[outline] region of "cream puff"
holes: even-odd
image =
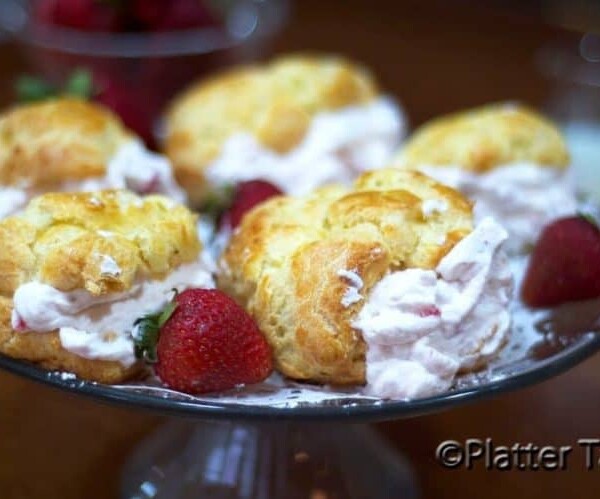
[[[334,182],[348,183],[363,170],[383,166],[399,143],[404,131],[404,116],[398,105],[381,94],[371,74],[363,67],[339,57],[296,55],[279,58],[267,64],[236,68],[194,85],[175,100],[166,116],[166,132],[164,151],[173,163],[178,181],[186,190],[193,204],[201,204],[214,188],[244,180],[261,179],[269,181],[288,193],[301,194],[321,185]]]
[[[576,209],[575,195],[568,171],[569,155],[565,141],[557,127],[549,120],[524,106],[512,103],[502,103],[482,107],[435,119],[416,130],[403,146],[394,162],[401,168],[418,169],[459,190],[476,202],[475,211],[477,220],[490,214],[506,227],[510,235],[507,247],[513,253],[523,252],[535,242],[542,228],[555,218],[574,213]]]
[[[126,188],[141,193],[163,193],[181,202],[185,201],[185,194],[175,183],[169,162],[166,158],[146,150],[141,140],[123,126],[119,118],[113,113],[97,104],[72,98],[59,98],[41,102],[17,106],[0,115],[0,218],[16,212],[23,208],[31,198],[44,192],[61,191],[84,191],[111,188]]]
[[[510,321],[508,305],[512,290],[512,276],[502,246],[507,236],[506,231],[489,217],[473,227],[472,204],[459,192],[417,172],[383,169],[362,174],[351,187],[325,187],[303,197],[276,197],[256,207],[245,216],[218,263],[217,285],[248,309],[271,344],[277,369],[290,378],[330,384],[365,384],[366,393],[380,397],[401,399],[432,395],[450,388],[457,372],[479,368],[495,356],[508,337]]]
[[[114,384],[136,375],[141,368],[134,355],[132,331],[134,321],[145,314],[157,312],[171,299],[173,288],[180,290],[192,287],[213,287],[212,277],[203,262],[196,230],[196,216],[169,198],[159,195],[139,196],[124,190],[107,190],[89,193],[49,193],[33,199],[21,214],[2,219],[0,225],[0,352],[11,357],[33,361],[47,368],[71,372],[84,379]]]

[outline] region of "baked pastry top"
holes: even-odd
[[[134,138],[133,133],[126,129],[116,115],[99,105],[87,101],[71,98],[58,98],[41,102],[17,106],[0,115],[0,184],[22,188],[48,189],[65,181],[74,181],[104,175],[108,161],[117,151],[122,144]]]
[[[507,163],[523,161],[556,168],[566,168],[569,162],[569,155],[565,141],[557,127],[549,120],[531,109],[515,103],[498,103],[436,118],[417,129],[402,147],[395,161],[400,167],[417,168],[423,166],[455,166],[474,172],[485,172]]]
[[[301,142],[315,113],[364,103],[374,98],[378,92],[375,82],[366,69],[342,58],[304,55],[296,55],[279,58],[267,64],[236,68],[195,84],[174,101],[167,115],[165,153],[173,163],[179,183],[185,187],[193,200],[198,199],[205,188],[202,172],[219,154],[225,141],[236,132],[249,132],[266,148],[283,154]]]
[[[372,287],[390,272],[412,267],[431,269],[465,236],[472,231],[472,208],[470,202],[458,192],[420,173],[395,169],[384,169],[363,174],[351,188],[334,186],[322,188],[310,195],[298,198],[281,196],[265,202],[246,214],[220,259],[217,286],[229,293],[252,314],[273,348],[276,367],[288,377],[325,383],[352,384],[365,382],[365,344],[360,334],[350,326],[362,303],[344,300],[348,287],[348,271],[358,275],[362,281],[360,296],[366,297]],[[430,209],[441,204],[444,209]]]
[[[76,373],[82,377],[111,383],[126,378],[136,367],[128,368],[115,361],[91,360],[77,356],[63,349],[56,331],[46,333],[30,332],[14,332],[11,326],[12,298],[19,285],[34,281],[41,282],[61,291],[86,290],[95,297],[123,292],[131,289],[136,279],[160,279],[180,265],[197,259],[201,248],[196,231],[196,216],[186,208],[163,196],[153,195],[142,198],[130,192],[117,190],[91,193],[49,193],[33,199],[23,213],[0,221],[0,351],[11,356],[38,362],[50,369],[61,369]],[[102,264],[107,257],[118,266],[119,273],[106,273]]]

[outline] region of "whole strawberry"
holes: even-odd
[[[204,4],[203,0],[169,0],[167,3],[168,7],[159,18],[155,18],[154,22],[150,24],[149,28],[153,31],[164,31],[177,30],[215,26],[218,24],[213,14]],[[160,3],[160,0],[153,0],[149,3]],[[147,4],[150,0],[144,0]]]
[[[104,0],[40,0],[36,4],[35,14],[38,20],[45,23],[52,24],[88,31],[96,31],[113,32],[121,29],[123,20],[122,11],[117,1],[111,2]]]
[[[522,300],[531,307],[551,307],[565,302],[583,300],[600,297],[600,230],[593,220],[580,216],[558,219],[544,229],[531,256],[522,289]]]
[[[155,361],[155,371],[162,382],[173,389],[194,394],[230,389],[242,384],[256,383],[265,379],[272,371],[272,358],[269,346],[253,319],[227,295],[216,289],[190,289],[176,295],[173,301],[162,313],[135,321],[139,331],[136,335],[136,354]],[[152,345],[158,336],[155,353]]]
[[[159,25],[165,17],[169,9],[169,4],[171,0],[132,0],[132,8],[133,14],[137,21],[145,27],[151,29],[154,27]]]
[[[98,90],[95,100],[117,113],[123,121],[125,125],[135,131],[146,143],[150,147],[154,145],[154,133],[153,129],[154,121],[154,112],[156,112],[156,106],[150,93],[146,92],[140,92],[139,88],[135,85],[107,77],[97,73],[95,79]]]
[[[279,188],[268,182],[262,180],[243,181],[236,185],[231,204],[221,217],[220,222],[220,227],[228,226],[232,229],[236,228],[241,222],[243,216],[255,206],[274,196],[282,195],[283,193]]]

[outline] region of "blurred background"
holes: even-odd
[[[338,52],[369,65],[380,80],[384,89],[403,102],[413,127],[439,114],[496,100],[517,99],[538,107],[560,121],[572,145],[575,163],[599,160],[590,144],[598,137],[600,116],[600,2],[593,0],[451,0],[402,1],[380,0],[372,5],[359,0],[317,2],[312,0],[183,0],[168,2],[157,0],[2,0],[0,7],[0,25],[4,38],[1,60],[0,104],[9,104],[17,98],[37,98],[50,88],[59,91],[74,83],[73,91],[86,93],[118,112],[127,124],[153,145],[160,130],[160,116],[172,96],[194,79],[232,64],[265,59],[276,53],[291,51]],[[593,186],[588,173],[580,173],[582,184]],[[588,167],[576,171],[589,172]]]
[[[570,141],[574,161],[586,164],[583,185],[600,194],[600,3],[595,0],[452,0],[328,0],[235,0],[198,2],[202,9],[166,15],[140,6],[143,16],[132,20],[116,19],[90,6],[94,1],[72,0],[73,11],[56,14],[50,2],[41,2],[32,9],[20,0],[0,0],[0,102],[2,106],[67,88],[74,93],[87,93],[119,112],[125,121],[152,143],[160,123],[160,115],[173,93],[195,78],[234,63],[265,59],[273,55],[293,51],[337,52],[363,62],[376,74],[386,92],[395,96],[403,104],[413,127],[439,114],[498,100],[519,100],[536,107],[558,120]],[[538,386],[445,413],[376,426],[413,461],[424,498],[479,497],[555,497],[568,494],[583,498],[597,496],[598,478],[576,458],[568,471],[551,473],[445,470],[434,461],[435,448],[442,440],[492,437],[498,445],[529,441],[539,444],[574,445],[579,437],[597,437],[600,408],[600,357],[593,358],[566,374]],[[120,467],[135,444],[164,420],[156,415],[100,405],[0,372],[0,498],[117,498]]]

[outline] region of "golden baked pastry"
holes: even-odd
[[[32,188],[38,191],[49,188],[66,181],[75,181],[104,175],[108,161],[124,143],[134,138],[133,133],[126,129],[116,115],[99,105],[90,102],[72,98],[59,98],[15,107],[0,116],[0,185],[13,186],[21,188]]]
[[[395,161],[400,166],[408,168],[418,168],[422,166],[455,166],[474,172],[486,172],[500,165],[513,162],[523,161],[556,168],[566,168],[569,162],[569,155],[565,141],[557,127],[549,120],[531,109],[515,103],[500,103],[485,106],[437,118],[425,124],[414,132],[404,145]]]
[[[360,303],[342,303],[349,283],[344,271],[352,271],[362,278],[361,296],[366,297],[373,285],[389,272],[413,267],[431,269],[466,235],[472,231],[472,206],[460,193],[420,173],[395,169],[383,169],[364,174],[356,180],[353,188],[325,187],[305,197],[278,197],[261,204],[246,215],[220,260],[217,285],[230,294],[253,315],[272,346],[277,369],[291,378],[337,384],[355,384],[365,382],[365,342],[351,324],[360,308]],[[445,203],[445,209],[439,211],[426,209],[428,203]]]
[[[165,153],[173,163],[178,181],[187,191],[193,203],[200,202],[208,189],[202,172],[219,154],[225,141],[236,132],[249,132],[266,148],[283,154],[300,143],[316,113],[364,103],[374,98],[378,92],[375,82],[364,68],[341,58],[303,55],[295,55],[277,59],[265,65],[248,66],[234,69],[195,84],[174,101],[167,115]]]
[[[196,216],[187,209],[162,196],[154,195],[143,198],[127,191],[114,190],[91,193],[49,193],[32,200],[23,213],[0,221],[0,345],[0,352],[10,356],[36,362],[47,368],[73,372],[83,378],[103,382],[114,383],[130,377],[140,369],[138,365],[127,367],[118,361],[92,360],[74,354],[62,348],[58,331],[47,332],[15,331],[11,326],[11,314],[13,310],[13,297],[19,286],[33,282],[43,283],[63,292],[84,290],[93,297],[100,298],[129,291],[136,281],[147,279],[162,279],[180,265],[197,259],[201,249],[196,230]],[[107,260],[117,271],[107,272],[103,265]]]

